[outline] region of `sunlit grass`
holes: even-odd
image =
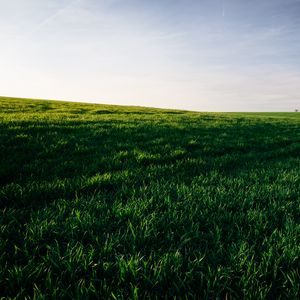
[[[258,114],[226,113],[203,113],[145,108],[0,98],[1,179],[0,200],[1,206],[0,229],[0,295],[7,298],[96,299],[243,299],[298,299],[300,295],[300,113],[264,113]]]

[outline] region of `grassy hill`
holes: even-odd
[[[136,107],[129,107],[6,98],[0,98],[0,179],[1,183],[0,196],[0,297],[23,299],[27,298],[44,299],[243,299],[300,299],[300,113],[279,114],[204,113]]]

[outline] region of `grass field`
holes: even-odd
[[[1,156],[0,225],[1,238],[0,253],[0,296],[9,299],[241,299],[300,299],[300,113],[203,113],[145,108],[0,98],[0,152]]]

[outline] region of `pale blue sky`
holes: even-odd
[[[84,101],[118,104],[190,109],[201,111],[292,111],[300,106],[300,0],[135,0],[0,0],[0,95]]]

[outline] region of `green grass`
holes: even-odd
[[[253,299],[300,299],[300,113],[265,114],[221,113],[203,113],[145,108],[30,100],[0,97],[0,164],[0,206],[1,210],[0,225],[1,238],[0,251],[0,296],[9,299]]]

